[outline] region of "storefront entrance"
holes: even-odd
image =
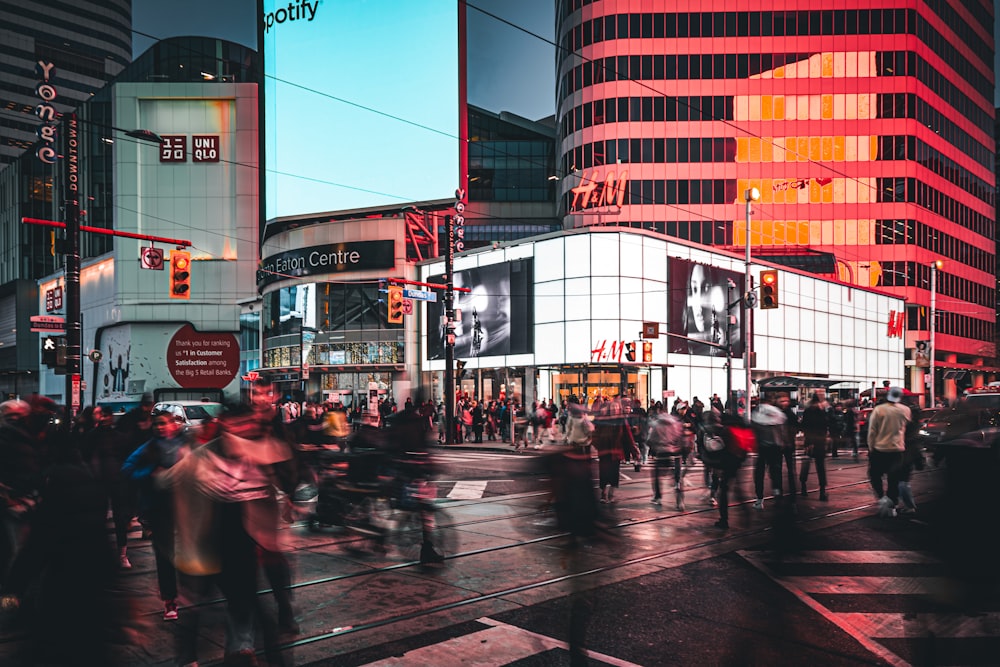
[[[553,397],[557,404],[567,403],[574,395],[580,402],[590,406],[597,397],[613,398],[618,396],[635,397],[645,408],[649,402],[648,369],[639,367],[613,366],[583,366],[579,367],[562,367],[552,370],[550,391],[548,395]]]

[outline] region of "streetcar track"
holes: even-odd
[[[609,572],[651,561],[767,534],[774,530],[774,525],[768,524],[756,528],[727,533],[688,544],[630,558],[622,561],[478,595],[465,599],[441,604],[381,619],[339,628],[296,639],[277,646],[277,650],[288,650],[364,631],[376,629],[434,614],[450,611],[479,603],[586,577]],[[565,538],[569,534],[565,532],[504,545],[483,548],[445,556],[447,561]],[[394,571],[419,565],[419,561],[408,561],[365,571],[361,571],[295,584],[293,588],[329,583],[376,573]],[[797,520],[810,523],[870,510],[872,502],[829,511]],[[639,524],[676,518],[687,514],[713,512],[718,508],[708,507],[703,509],[616,523],[611,528],[620,529]],[[845,488],[869,485],[867,480],[836,485],[828,488]],[[729,505],[734,508],[754,501],[749,499]],[[216,665],[223,663],[215,661],[205,664]],[[271,593],[270,588],[260,594]]]

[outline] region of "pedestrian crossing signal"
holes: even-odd
[[[395,285],[389,285],[387,289],[387,321],[391,324],[402,324],[404,312],[403,295],[402,287]]]
[[[775,270],[763,270],[760,274],[760,285],[761,295],[760,299],[761,309],[773,309],[779,307],[778,278],[778,272]]]
[[[190,299],[191,276],[190,261],[190,253],[186,251],[174,250],[170,256],[170,290],[169,297],[175,299]]]

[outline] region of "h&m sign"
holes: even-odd
[[[900,311],[890,310],[889,313],[887,333],[887,337],[891,338],[894,337],[903,338],[905,329],[905,311]]]

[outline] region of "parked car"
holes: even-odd
[[[187,427],[197,429],[205,420],[216,417],[221,414],[224,408],[221,403],[206,401],[182,400],[176,400],[156,403],[153,408],[154,412],[165,412],[178,417]]]

